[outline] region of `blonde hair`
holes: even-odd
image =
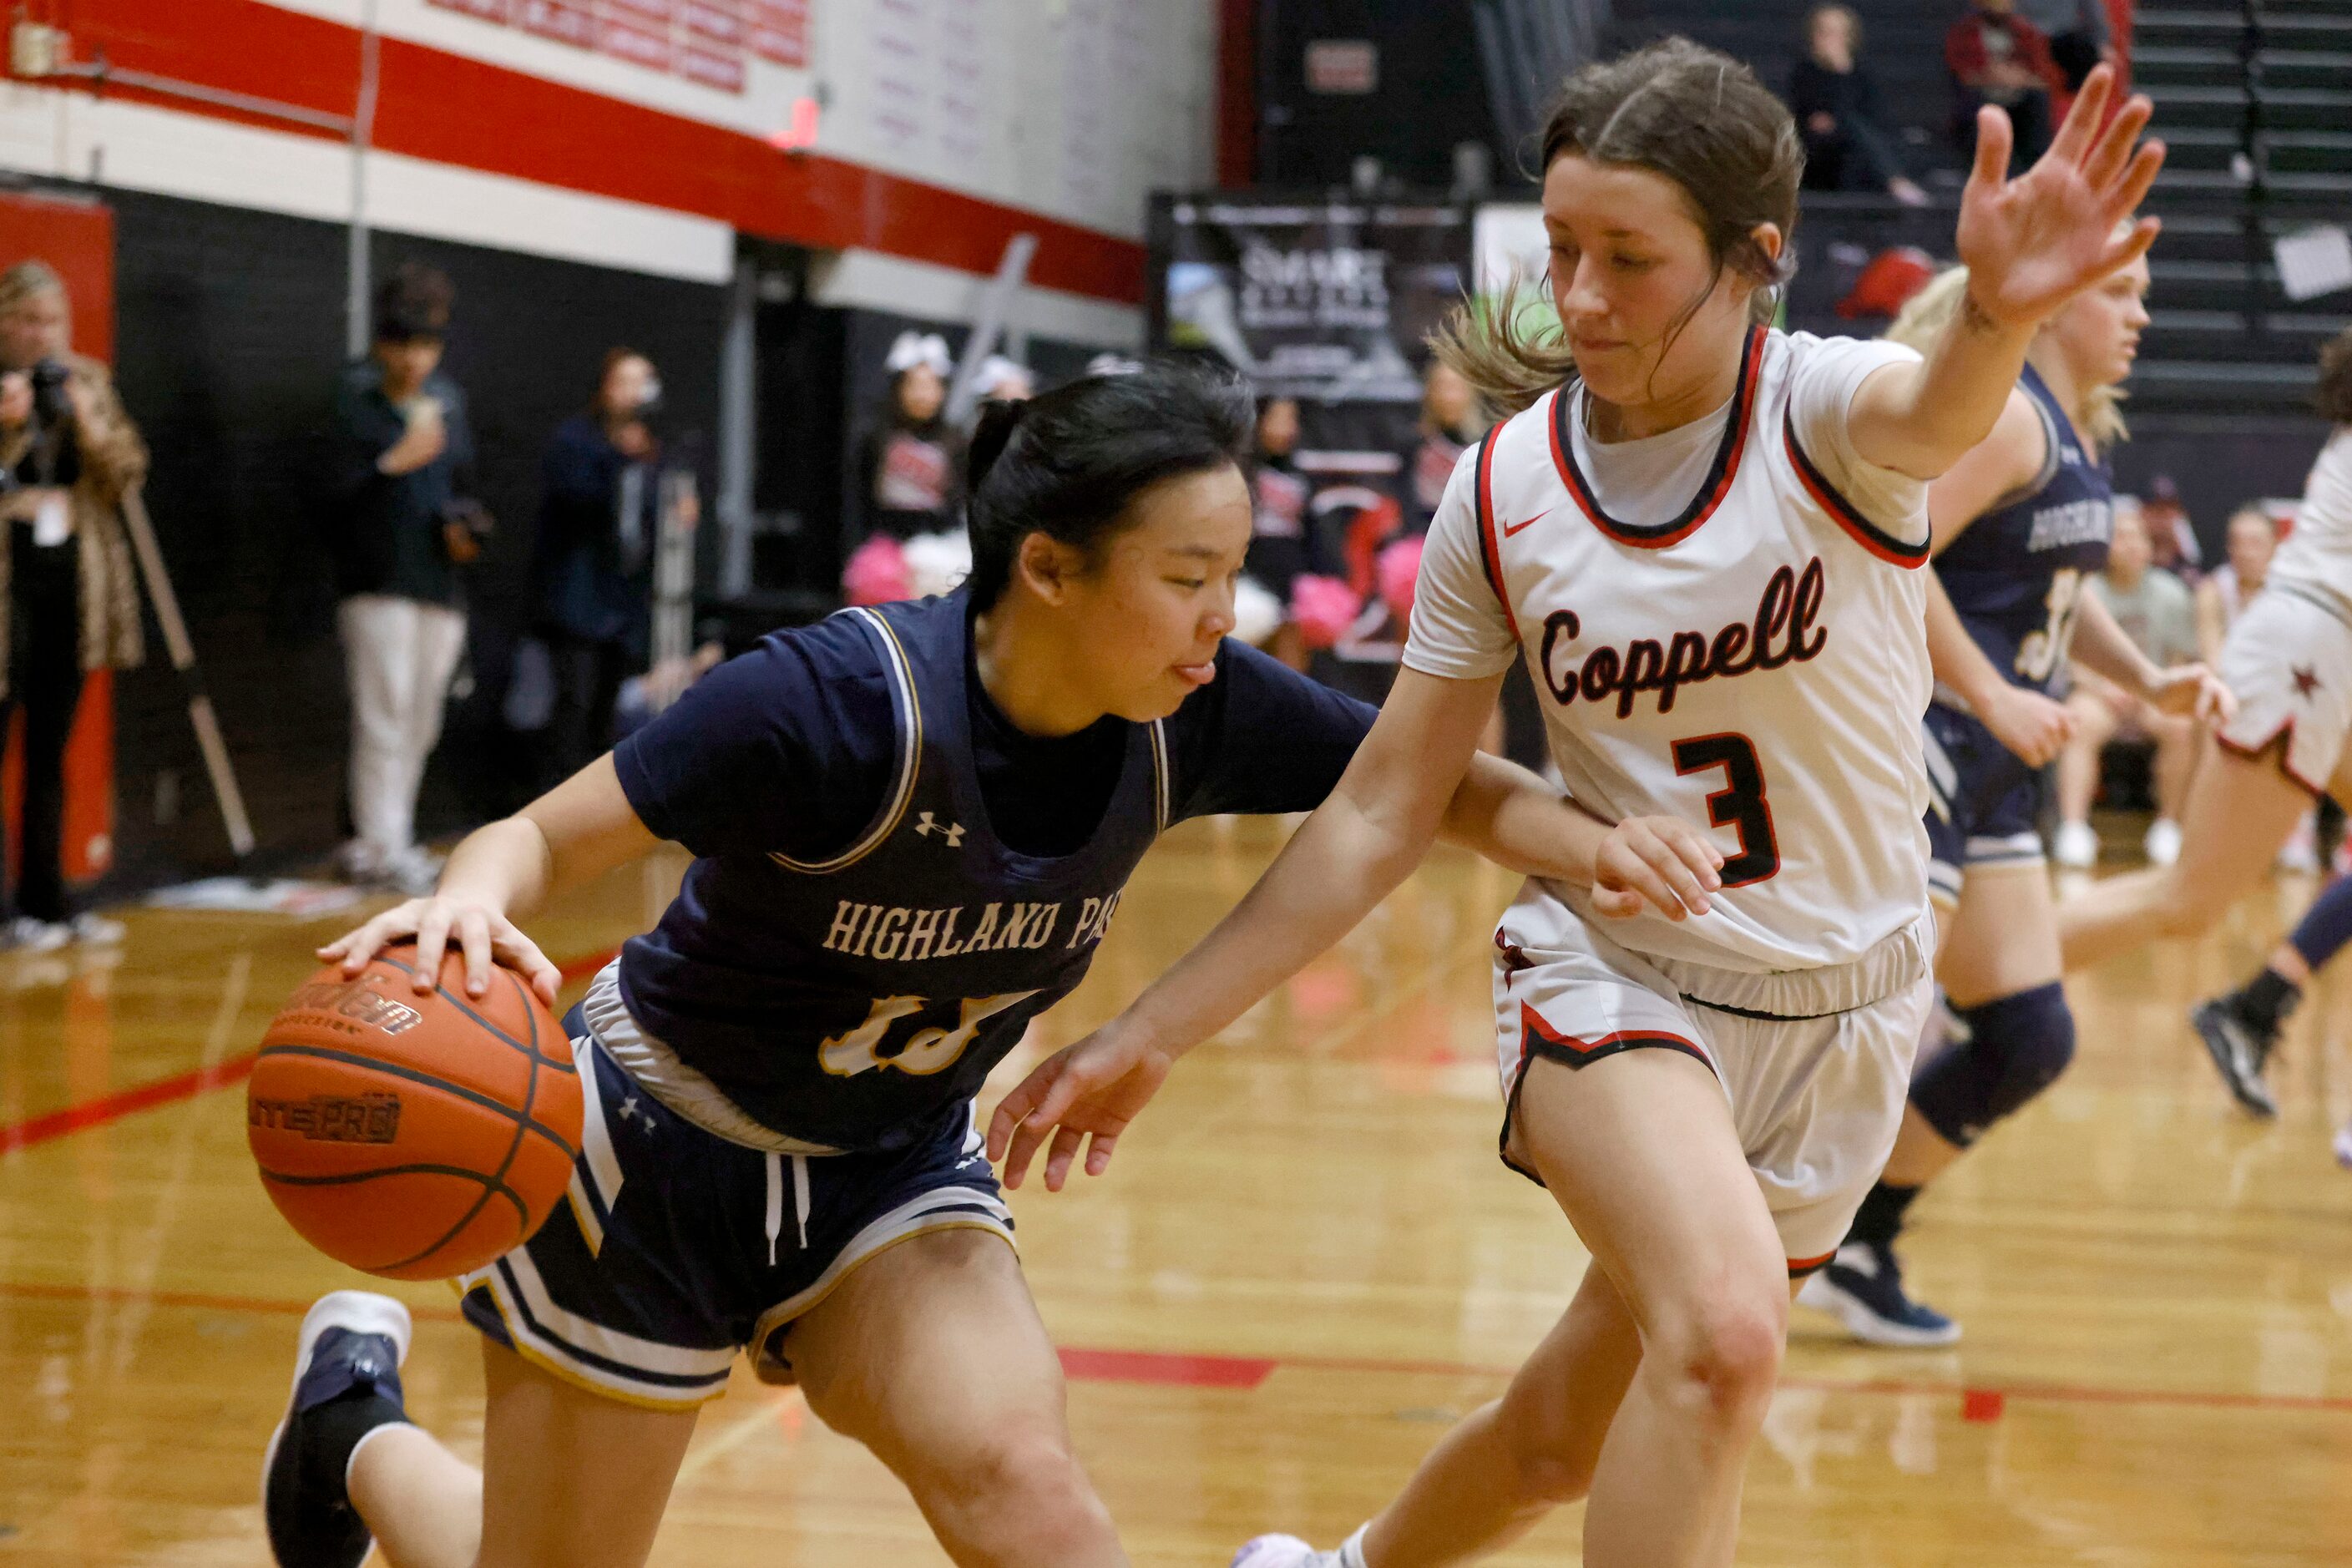
[[[11,312],[30,300],[48,293],[66,294],[66,285],[58,272],[47,264],[37,259],[28,259],[12,266],[0,275],[0,315]]]
[[[1952,267],[1940,273],[1908,300],[1884,335],[1886,341],[1895,342],[1925,354],[1929,352],[1958,312],[1966,294],[1969,273],[1965,267]],[[2080,408],[2069,411],[2082,427],[2082,433],[2096,450],[2103,453],[2130,437],[2121,405],[2128,395],[2119,387],[2103,385],[2089,389]]]

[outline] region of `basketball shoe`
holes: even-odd
[[[1339,1550],[1320,1552],[1305,1542],[1293,1536],[1276,1534],[1258,1537],[1245,1543],[1231,1561],[1230,1568],[1366,1568],[1360,1549],[1364,1530],[1360,1528]]]
[[[2237,1006],[2237,992],[2208,998],[2191,1012],[2190,1022],[2235,1100],[2247,1110],[2263,1119],[2275,1119],[2279,1110],[2263,1075],[2277,1037],[2275,1026],[2266,1031]]]
[[[289,1410],[270,1440],[264,1462],[263,1509],[270,1548],[279,1568],[359,1568],[373,1546],[371,1532],[351,1501],[347,1485],[350,1468],[362,1443],[387,1426],[406,1424],[398,1372],[411,1343],[412,1323],[406,1308],[390,1297],[344,1289],[322,1297],[303,1318]]]
[[[1961,1326],[1947,1316],[1909,1298],[1903,1288],[1900,1268],[1890,1247],[1852,1242],[1839,1247],[1831,1263],[1806,1280],[1797,1298],[1798,1303],[1834,1313],[1853,1337],[1868,1343],[1892,1347],[1935,1347],[1957,1343],[1961,1337]]]

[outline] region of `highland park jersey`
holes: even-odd
[[[1650,910],[1622,921],[1594,916],[1586,889],[1553,887],[1576,915],[1633,951],[1748,973],[1844,964],[1918,920],[1926,907],[1927,788],[1919,726],[1932,690],[1925,637],[1926,486],[1862,461],[1846,434],[1847,407],[1868,374],[1916,356],[1896,346],[1758,331],[1749,335],[1733,398],[1718,415],[1644,440],[1603,445],[1587,440],[1580,384],[1548,395],[1464,457],[1429,535],[1404,663],[1422,672],[1461,679],[1492,676],[1520,656],[1534,676],[1555,759],[1572,798],[1608,821],[1662,814],[1707,827],[1728,858],[1709,913],[1675,923]]]
[[[814,1151],[912,1147],[956,1117],[1033,1019],[1077,985],[1112,921],[1129,875],[1164,826],[1192,815],[1311,810],[1337,784],[1374,712],[1230,641],[1219,651],[1217,678],[1163,721],[1142,725],[1109,718],[1072,738],[1024,742],[988,700],[972,667],[971,602],[963,594],[854,611],[770,637],[710,675],[613,753],[622,787],[646,827],[698,855],[657,927],[624,945],[617,981],[632,1037],[626,1066],[681,1113],[741,1142],[778,1136]]]

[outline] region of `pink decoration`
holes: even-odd
[[[1377,585],[1381,596],[1400,626],[1410,620],[1424,543],[1423,538],[1413,537],[1397,541],[1381,551],[1376,561]]]
[[[869,538],[853,552],[844,570],[843,585],[847,603],[852,605],[873,605],[913,597],[911,574],[902,544],[895,539],[877,534]]]
[[[1347,631],[1361,610],[1361,601],[1347,584],[1336,578],[1303,574],[1294,580],[1291,595],[1291,617],[1298,626],[1306,647],[1312,651],[1333,647]]]

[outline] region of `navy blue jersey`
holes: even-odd
[[[1034,1018],[1076,986],[1110,921],[1126,879],[1160,829],[1189,814],[1311,809],[1336,784],[1374,714],[1235,643],[1220,650],[1218,678],[1160,723],[1105,720],[1078,736],[1041,742],[1018,735],[990,703],[974,669],[966,595],[843,613],[816,626],[776,635],[714,673],[614,753],[623,789],[647,827],[698,855],[657,929],[624,946],[620,989],[634,1021],[760,1126],[793,1140],[845,1151],[911,1147],[970,1099]],[[1048,821],[1082,829],[1066,845],[1046,844]],[[1014,805],[1033,824],[1024,836],[1003,831]]]
[[[2042,419],[2046,458],[2035,479],[1975,520],[1933,563],[1965,627],[1990,659],[2013,684],[2047,689],[2063,666],[2084,581],[2105,566],[2113,519],[2113,494],[2107,465],[2084,448],[2065,413],[2030,365],[2019,382]]]

